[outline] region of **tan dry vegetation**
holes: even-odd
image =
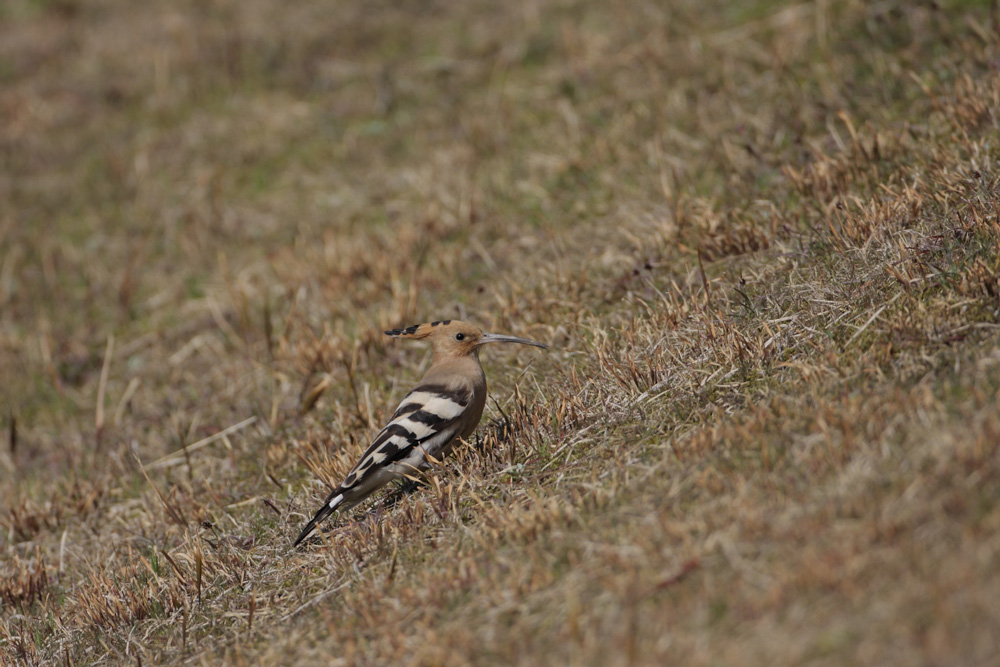
[[[0,364],[6,444],[0,454],[0,662],[488,664],[981,664],[996,659],[1000,616],[1000,229],[997,164],[1000,36],[995,10],[972,3],[548,3],[442,3],[96,2],[11,0],[0,7]],[[383,337],[382,328],[453,316],[552,344],[543,356],[496,348],[483,354],[494,398],[477,440],[444,464],[427,487],[402,497],[397,492],[335,522],[321,544],[290,552],[291,539],[429,360],[427,350]]]

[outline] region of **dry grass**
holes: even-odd
[[[0,423],[0,664],[143,662],[506,664],[981,664],[996,659],[1000,618],[1000,173],[997,169],[1000,33],[995,9],[972,3],[706,3],[346,4],[244,2],[148,3],[10,0],[0,7]],[[429,360],[427,350],[387,340],[382,328],[453,316],[551,343],[545,356],[493,349],[483,355],[494,399],[479,435],[422,488],[340,517],[322,546],[290,552],[290,540]]]

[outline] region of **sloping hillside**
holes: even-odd
[[[728,2],[323,3],[6,0],[0,8],[0,465],[0,664],[269,664],[986,664],[1000,650],[1000,169],[1000,17],[981,3]],[[427,348],[383,336],[382,329],[453,317],[548,343],[552,349],[484,349],[492,397],[476,440],[443,463],[427,488],[378,500],[332,521],[322,543],[291,551],[289,543],[430,361]]]

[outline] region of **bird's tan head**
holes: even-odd
[[[444,320],[414,325],[406,328],[384,331],[388,336],[413,339],[429,339],[434,347],[434,355],[436,359],[470,356],[476,354],[480,346],[489,343],[507,342],[534,346],[547,349],[546,345],[529,339],[498,334],[486,333],[476,326],[459,320]]]

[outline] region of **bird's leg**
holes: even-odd
[[[497,446],[508,442],[514,433],[514,426],[505,416],[493,420],[487,427],[485,435],[477,432],[475,442],[473,446],[475,450],[481,453],[491,451]]]
[[[420,488],[426,486],[426,482],[424,479],[415,477],[406,477],[391,494],[387,495],[378,506],[378,510],[389,510],[395,507],[402,498],[411,494]]]

